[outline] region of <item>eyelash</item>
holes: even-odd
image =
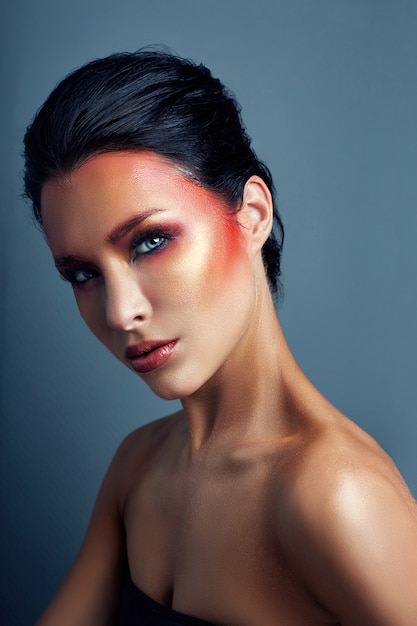
[[[132,259],[135,263],[141,256],[152,254],[161,251],[161,249],[165,248],[169,240],[173,240],[173,233],[153,229],[149,229],[141,232],[135,236],[131,244]],[[149,241],[153,239],[160,239],[161,243],[157,244],[154,248],[150,248],[145,252],[142,251],[135,255],[133,254],[136,249],[147,241]]]
[[[149,229],[141,232],[134,237],[131,243],[131,258],[134,263],[138,262],[140,257],[157,253],[166,247],[167,243],[175,237],[172,233],[154,229]],[[96,278],[100,274],[95,270],[80,266],[79,267],[64,269],[59,273],[62,279],[70,283],[73,288],[79,289],[84,287],[91,279]],[[154,240],[161,240],[161,242],[145,251],[137,252],[137,248],[153,239]],[[84,280],[78,281],[76,276],[82,273],[90,275]]]

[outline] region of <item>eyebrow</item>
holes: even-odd
[[[138,225],[149,217],[157,213],[164,211],[164,209],[151,209],[142,213],[129,219],[116,227],[106,236],[106,241],[114,245],[130,232]],[[78,265],[81,263],[85,263],[85,260],[76,255],[66,255],[61,257],[57,257],[54,261],[57,269],[65,266]]]
[[[113,229],[106,238],[109,243],[115,244],[144,220],[158,212],[161,212],[165,209],[152,209],[143,212],[139,215],[129,219]]]
[[[74,255],[65,255],[67,256],[58,257],[54,260],[55,266],[57,269],[68,266],[74,265],[78,265],[82,263],[85,263],[85,260],[78,256]]]

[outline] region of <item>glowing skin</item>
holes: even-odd
[[[132,363],[125,354],[126,348],[144,341],[177,341],[169,359],[160,366],[140,375],[157,394],[167,399],[189,396],[214,375],[238,346],[249,326],[256,302],[256,271],[246,231],[239,223],[239,214],[233,214],[219,197],[201,188],[171,163],[152,153],[117,152],[96,156],[68,176],[47,182],[42,193],[42,218],[46,235],[59,271],[73,282],[75,295],[81,315],[95,336],[119,359],[132,369]]]
[[[347,626],[416,626],[417,518],[416,504],[391,460],[370,437],[333,407],[306,378],[294,360],[281,331],[262,266],[261,249],[270,229],[271,197],[258,177],[248,179],[240,209],[234,215],[217,196],[202,189],[171,163],[151,153],[113,153],[92,158],[77,171],[43,186],[42,220],[59,271],[72,282],[80,313],[97,338],[163,398],[182,398],[183,410],[137,429],[125,439],[114,458],[99,493],[87,534],[73,567],[38,626],[101,626],[115,622],[126,559],[133,582],[158,602],[217,624]]]

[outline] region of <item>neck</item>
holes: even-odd
[[[220,441],[226,446],[243,446],[274,440],[285,435],[290,427],[289,420],[289,406],[295,387],[308,382],[295,361],[284,337],[269,290],[267,288],[259,299],[247,332],[234,351],[216,374],[201,388],[194,394],[182,401],[189,426],[192,451],[195,453],[215,442],[218,447]]]

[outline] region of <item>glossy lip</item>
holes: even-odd
[[[144,341],[128,347],[125,352],[126,357],[130,360],[132,368],[137,372],[142,374],[150,372],[162,366],[170,357],[178,340],[172,340]]]

